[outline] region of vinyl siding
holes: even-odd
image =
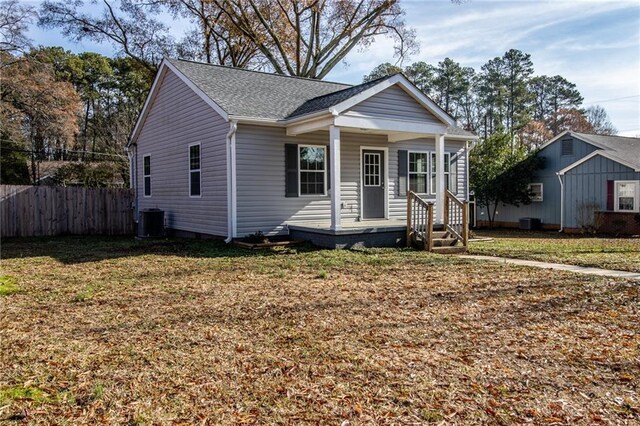
[[[544,194],[543,201],[517,207],[505,204],[498,206],[495,219],[499,222],[518,222],[519,218],[528,217],[538,218],[545,224],[560,226],[560,206],[561,190],[557,172],[583,158],[599,148],[579,139],[573,138],[573,155],[561,155],[562,139],[556,141],[539,152],[538,156],[544,157],[545,161],[544,169],[539,170],[532,182],[541,182],[544,186]],[[579,204],[583,204],[588,200],[601,200],[601,191],[604,190],[604,201],[603,208],[606,208],[606,181],[611,178],[597,177],[597,168],[591,169],[594,171],[590,175],[580,179],[569,177],[583,167],[579,166],[565,175],[565,201],[564,226],[568,228],[578,227],[577,212]],[[602,172],[604,177],[612,164],[596,163],[591,160],[586,163],[591,163],[590,167],[603,167]],[[486,209],[478,210],[477,220],[486,220],[487,216]],[[604,184],[598,183],[602,179]],[[592,190],[597,192],[592,194]]]
[[[441,125],[443,124],[440,120],[427,110],[402,88],[396,85],[394,85],[356,105],[347,111],[344,115],[351,116],[379,118],[406,120],[412,120]]]
[[[317,132],[293,137],[287,136],[284,129],[272,127],[246,125],[240,124],[238,128],[236,138],[237,184],[237,233],[239,237],[258,231],[268,234],[287,233],[286,224],[312,222],[330,219],[330,196],[285,198],[285,143],[320,145],[328,145],[329,136],[327,132]],[[360,214],[359,190],[360,186],[360,146],[389,148],[388,166],[389,184],[387,188],[389,203],[389,218],[406,218],[406,196],[398,194],[398,150],[403,149],[423,151],[434,151],[434,140],[422,139],[396,143],[388,143],[386,136],[350,133],[343,130],[341,136],[341,198],[346,207],[342,209],[342,221],[356,221]],[[460,198],[466,193],[466,165],[463,142],[446,142],[445,150],[451,152],[458,152],[460,156],[458,163],[458,183]]]
[[[158,93],[152,104],[137,141],[137,179],[138,209],[159,208],[165,211],[165,220],[169,228],[221,236],[227,236],[226,136],[230,125],[199,97],[171,71],[167,70],[160,84]],[[194,143],[201,143],[201,198],[193,198],[189,197],[189,153],[188,146]],[[151,197],[143,197],[143,159],[144,155],[151,155],[151,181],[152,193]]]

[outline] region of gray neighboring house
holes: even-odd
[[[468,155],[470,143],[476,136],[456,126],[455,120],[399,73],[356,86],[164,58],[128,144],[133,187],[136,192],[136,218],[141,209],[156,208],[164,210],[167,227],[178,234],[224,237],[227,241],[260,231],[269,236],[290,235],[330,247],[393,245],[402,243],[406,228],[407,191],[412,190],[435,204],[435,223],[442,222],[446,189],[451,190],[460,200],[468,200]]]
[[[640,149],[640,138],[596,135],[565,131],[542,145],[537,155],[545,158],[545,168],[538,172],[531,187],[536,196],[531,204],[518,207],[507,205],[499,206],[495,218],[497,226],[517,227],[519,219],[527,217],[540,219],[544,229],[559,229],[569,232],[577,232],[586,228],[619,234],[640,234]],[[478,211],[477,218],[480,224],[486,224],[486,212]]]

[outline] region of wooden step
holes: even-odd
[[[439,239],[448,238],[449,236],[449,232],[447,231],[433,231],[433,238],[435,239]]]
[[[466,248],[463,246],[443,246],[439,247],[433,247],[432,251],[433,253],[442,254],[455,254],[462,253],[466,252]]]
[[[433,246],[436,247],[455,246],[459,239],[455,238],[434,238],[433,241]]]

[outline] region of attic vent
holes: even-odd
[[[560,142],[562,143],[561,150],[561,155],[564,156],[569,156],[573,155],[573,139],[564,139]]]

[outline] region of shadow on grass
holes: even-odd
[[[637,238],[629,236],[616,236],[604,234],[576,233],[566,233],[555,230],[526,230],[507,228],[477,228],[472,230],[474,234],[481,237],[502,238],[536,239],[549,240],[580,240],[584,239],[625,240],[633,240]]]
[[[147,240],[140,240],[127,236],[58,236],[51,237],[4,239],[0,250],[0,258],[8,259],[44,257],[50,257],[66,264],[71,264],[148,255],[182,256],[195,258],[250,257],[266,257],[286,254],[319,251],[320,249],[308,244],[299,245],[292,248],[282,249],[249,250],[240,248],[227,244],[220,240],[207,240],[172,238]]]

